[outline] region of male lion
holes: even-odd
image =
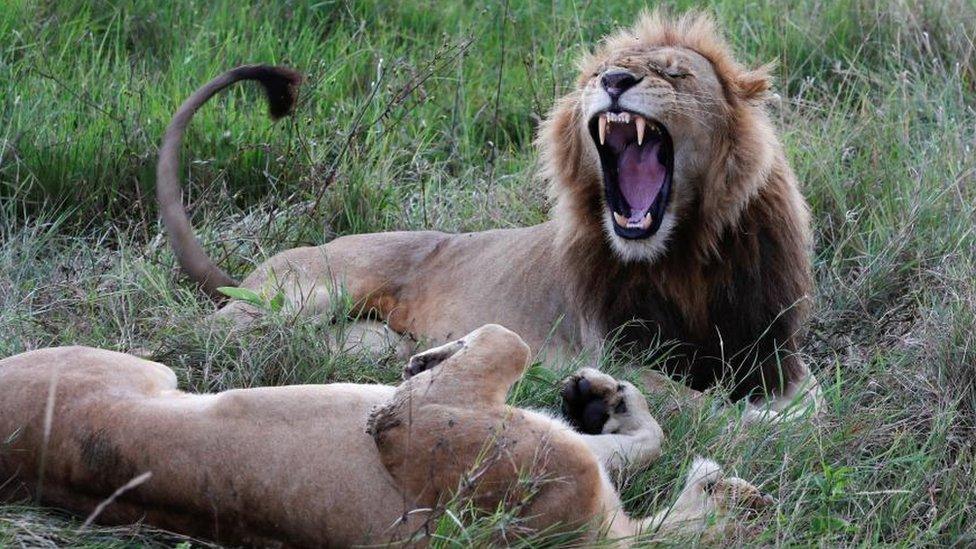
[[[591,538],[604,531],[617,538],[673,532],[721,536],[735,510],[762,507],[771,501],[748,482],[724,475],[713,461],[696,460],[674,505],[646,520],[632,520],[625,515],[604,463],[646,462],[659,456],[662,432],[635,387],[586,368],[567,380],[562,391],[571,420],[598,434],[582,434],[544,413],[505,406],[505,394],[526,368],[530,349],[516,334],[496,325],[485,326],[453,343],[414,357],[405,370],[406,382],[398,387],[345,384],[244,389],[204,396],[179,392],[173,371],[163,365],[124,354],[82,347],[48,348],[0,360],[0,458],[0,501],[33,496],[44,502],[113,523],[145,522],[179,532],[235,544],[321,547],[402,542],[422,544],[439,506],[457,495],[490,512],[502,502],[519,503],[527,527],[559,532],[585,528]]]
[[[283,292],[294,308],[313,314],[328,314],[337,286],[347,290],[361,311],[385,322],[393,332],[438,344],[487,322],[502,323],[523,336],[534,352],[562,355],[601,348],[611,338],[618,350],[640,351],[666,340],[680,345],[662,368],[699,391],[721,380],[730,381],[732,398],[767,404],[773,416],[800,395],[813,407],[819,394],[815,379],[797,355],[799,333],[807,317],[811,290],[809,214],[764,105],[770,81],[765,67],[749,71],[737,62],[709,16],[693,12],[673,20],[656,13],[643,15],[634,27],[611,36],[584,60],[576,88],[558,101],[538,133],[542,170],[555,201],[551,221],[532,227],[461,234],[421,231],[342,236],[322,246],[288,249],[262,264],[240,284],[255,291]],[[222,88],[240,79],[256,79],[266,87],[276,115],[289,111],[299,77],[285,68],[244,67],[231,71],[195,93],[178,111],[163,141],[158,168],[158,194],[162,215],[181,266],[212,295],[219,286],[235,283],[206,256],[193,234],[181,203],[177,172],[180,139],[194,111]],[[258,312],[252,305],[235,300],[218,312],[241,323]]]

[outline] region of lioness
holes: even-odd
[[[737,62],[709,16],[692,12],[673,20],[656,13],[643,15],[635,25],[608,38],[582,61],[577,87],[556,103],[537,135],[543,173],[555,202],[551,221],[532,227],[464,234],[423,231],[344,236],[322,246],[291,249],[270,258],[240,284],[257,292],[283,292],[294,308],[310,314],[328,314],[339,286],[348,291],[360,310],[386,323],[394,333],[440,344],[487,322],[503,323],[522,335],[534,352],[563,355],[602,348],[610,337],[621,350],[640,351],[670,340],[680,345],[664,363],[663,370],[699,390],[728,379],[734,400],[745,396],[777,413],[802,393],[811,407],[819,395],[816,381],[797,354],[799,333],[807,319],[811,292],[809,214],[764,104],[770,84],[767,68],[747,69]],[[161,144],[157,184],[161,215],[182,268],[209,293],[235,282],[213,264],[194,237],[182,204],[178,177],[180,140],[194,112],[218,91],[240,79],[258,80],[267,90],[274,116],[290,111],[299,77],[289,69],[255,66],[236,68],[194,93],[177,112]],[[245,302],[232,301],[218,312],[241,323],[260,311]]]
[[[565,530],[588,526],[591,538],[604,531],[614,538],[666,532],[721,532],[733,508],[766,506],[770,499],[744,480],[725,476],[712,461],[696,460],[674,505],[647,520],[631,520],[623,511],[604,464],[640,463],[658,457],[663,433],[634,386],[588,368],[567,379],[562,392],[571,421],[596,434],[584,434],[543,413],[505,406],[506,393],[526,368],[530,349],[516,334],[499,326],[487,325],[450,344],[413,357],[405,370],[407,381],[398,387],[345,384],[247,389],[204,395],[179,392],[173,371],[163,365],[116,352],[80,347],[48,348],[0,360],[0,442],[0,500],[34,495],[49,504],[88,514],[114,492],[114,502],[96,511],[101,522],[126,523],[143,520],[166,529],[225,542],[264,545],[315,546],[397,542],[422,543],[437,506],[454,496],[468,498],[483,509],[493,510],[503,501],[526,503],[521,512],[529,527]]]

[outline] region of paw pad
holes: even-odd
[[[624,387],[608,376],[596,372],[597,376],[591,376],[584,372],[580,372],[567,379],[562,388],[561,393],[563,401],[562,406],[563,413],[571,425],[580,432],[587,434],[602,434],[604,426],[612,413],[626,413],[626,405],[622,398],[616,396],[623,391]]]

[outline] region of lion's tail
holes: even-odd
[[[193,232],[188,216],[183,206],[179,174],[180,161],[179,152],[184,131],[198,108],[219,92],[236,82],[243,80],[256,80],[261,84],[267,96],[271,118],[277,119],[289,114],[293,110],[297,97],[297,89],[303,78],[299,73],[289,68],[265,65],[244,65],[233,69],[214,79],[193,93],[180,107],[172,119],[162,140],[157,167],[156,195],[161,217],[167,232],[176,257],[183,271],[194,281],[200,284],[203,290],[213,297],[220,297],[217,287],[238,285],[235,281],[218,267],[206,254]]]

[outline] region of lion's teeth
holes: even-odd
[[[644,230],[648,230],[653,222],[653,219],[650,213],[648,211],[640,223],[640,227]]]
[[[622,215],[615,212],[613,214],[615,222],[620,226],[626,228],[639,228],[643,230],[648,230],[651,226],[653,222],[653,216],[648,212],[640,221],[632,222],[629,219]]]
[[[601,114],[599,118],[599,140],[601,145],[605,144],[605,140],[608,120],[606,114]]]
[[[613,216],[616,223],[621,227],[627,228],[628,219],[624,216],[616,212],[613,212]]]
[[[642,145],[646,124],[645,119],[639,115],[635,115],[635,121],[637,137],[637,142],[639,146]]]

